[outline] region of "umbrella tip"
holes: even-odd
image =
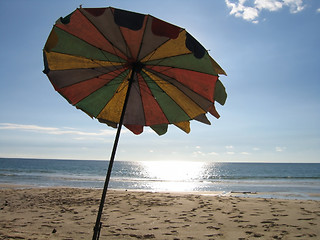
[[[145,65],[139,61],[132,64],[133,69],[137,72],[139,72],[143,69]]]

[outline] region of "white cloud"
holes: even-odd
[[[247,152],[241,152],[242,155],[251,155],[251,153]]]
[[[230,14],[244,19],[253,23],[257,23],[259,22],[258,18],[261,11],[277,11],[285,7],[289,8],[290,13],[297,13],[301,11],[306,7],[303,3],[303,0],[256,0],[252,1],[242,0],[231,1],[229,0],[225,0],[227,7],[231,9]]]
[[[211,152],[207,154],[210,155],[215,155],[213,156],[219,155],[219,154],[215,152]]]
[[[315,11],[318,13],[320,13],[320,8],[319,8]]]
[[[197,157],[202,156],[202,157],[206,156],[206,154],[200,151],[196,151],[191,154],[195,157]]]
[[[193,157],[199,158],[200,157],[215,156],[219,155],[219,154],[215,152],[211,152],[207,153],[200,151],[195,151],[192,153]]]
[[[271,11],[276,11],[282,8],[283,4],[281,1],[275,0],[255,0],[254,3],[256,8],[260,10],[265,9]]]
[[[244,2],[245,4],[246,0],[240,0],[236,3],[230,2],[229,0],[225,0],[226,3],[229,8],[231,8],[230,15],[234,15],[237,17],[241,17],[246,20],[251,21],[252,21],[258,17],[258,10],[255,8],[244,6]]]
[[[235,148],[231,145],[227,146],[224,147],[227,149],[231,149]]]
[[[101,130],[97,132],[87,132],[81,131],[71,128],[66,128],[46,127],[34,125],[17,124],[9,123],[0,123],[0,130],[16,130],[33,132],[45,134],[56,135],[67,135],[65,134],[71,135],[75,135],[84,137],[85,136],[102,136],[113,135],[115,134],[115,130]],[[83,140],[81,138],[77,138],[79,139]]]
[[[249,7],[245,7],[243,10],[242,14],[242,18],[246,20],[251,21],[255,20],[258,16],[259,13],[257,9],[255,8]]]
[[[282,152],[286,150],[286,147],[277,147],[275,148],[276,152]]]
[[[293,13],[297,13],[301,11],[305,8],[305,5],[303,5],[303,0],[283,0],[284,4],[285,5],[289,7],[290,8],[290,12]]]

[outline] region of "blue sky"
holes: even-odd
[[[83,0],[79,1],[3,0],[0,4],[1,59],[0,84],[0,157],[56,158],[69,159],[109,159],[115,134],[114,130],[90,118],[85,114],[71,106],[54,90],[46,76],[42,73],[43,67],[42,50],[51,28],[57,19],[70,13],[81,4],[85,7],[105,7],[110,6],[152,15],[184,28],[200,41],[210,52],[211,56],[224,68],[228,75],[220,78],[227,89],[228,97],[225,106],[216,105],[221,116],[219,120],[209,117],[213,125],[209,126],[193,121],[191,124],[191,133],[187,134],[173,126],[161,137],[146,129],[143,134],[137,136],[123,128],[116,159],[121,160],[184,160],[242,162],[320,162],[320,66],[320,0],[222,0],[218,1],[206,0],[176,0],[148,1],[113,0],[105,1]]]

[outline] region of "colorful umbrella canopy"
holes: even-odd
[[[151,16],[108,7],[109,8],[79,8],[67,16],[59,19],[53,27],[43,50],[45,66],[44,72],[48,77],[56,90],[73,105],[99,121],[115,127],[119,124],[131,76],[133,80],[123,121],[124,125],[135,134],[143,133],[143,126],[149,126],[160,135],[166,133],[168,124],[173,124],[188,133],[190,129],[189,121],[193,119],[210,124],[205,115],[208,111],[217,118],[219,117],[214,105],[216,101],[223,105],[227,96],[224,87],[218,78],[218,74],[225,74],[224,70],[211,58],[204,47],[184,29],[168,23]]]

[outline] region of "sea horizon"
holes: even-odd
[[[218,163],[248,163],[248,164],[252,163],[256,164],[260,163],[265,164],[279,164],[277,163],[284,164],[320,164],[320,162],[316,162],[310,161],[311,162],[305,161],[298,162],[282,161],[275,161],[277,162],[271,161],[227,161],[207,160],[193,160],[187,159],[189,160],[177,159],[174,160],[170,159],[165,159],[161,160],[157,159],[153,160],[154,159],[142,160],[133,160],[115,159],[115,162],[119,161],[120,162],[147,162],[151,161],[156,162],[154,161],[168,162],[172,161],[179,162],[197,162]],[[59,160],[66,161],[97,161],[101,162],[102,161],[107,162],[110,160],[108,159],[88,159],[68,158],[60,158],[30,157],[0,157],[0,161],[2,159],[10,159],[31,160],[54,160],[61,161]]]
[[[116,160],[114,165],[109,186],[110,189],[117,189],[166,192],[198,192],[225,195],[231,194],[240,196],[255,197],[320,200],[320,163],[276,163],[244,162],[212,162],[190,161],[124,161]],[[102,188],[104,182],[108,164],[106,160],[49,159],[16,158],[0,158],[0,184],[33,187],[67,187],[90,188]]]

